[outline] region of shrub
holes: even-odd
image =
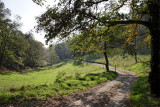
[[[60,83],[64,81],[65,81],[65,76],[66,74],[63,70],[61,73],[60,71],[56,77],[55,83]]]

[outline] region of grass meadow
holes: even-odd
[[[12,104],[20,102],[29,101],[34,101],[46,99],[49,99],[55,96],[61,96],[65,94],[70,94],[74,92],[76,92],[80,90],[85,90],[88,88],[96,85],[103,82],[114,79],[117,75],[116,73],[110,72],[105,72],[105,69],[102,68],[97,66],[85,64],[84,65],[83,67],[77,65],[72,62],[65,61],[58,64],[56,64],[52,66],[45,67],[37,70],[24,71],[21,73],[11,72],[13,73],[4,72],[0,71],[0,104],[12,103]]]

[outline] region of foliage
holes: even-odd
[[[103,55],[101,54],[93,54],[95,53],[91,54],[93,53],[90,54],[85,56],[85,61],[90,61],[91,62],[97,59],[103,58]]]
[[[59,83],[63,82],[65,74],[67,73],[62,71],[61,73],[60,71],[56,77],[55,83]]]
[[[2,66],[8,68],[8,69],[12,69],[18,71],[20,71],[27,66],[28,67],[34,67],[41,66],[45,65],[44,55],[44,51],[43,44],[39,42],[34,40],[31,33],[27,34],[23,34],[19,29],[20,25],[18,22],[10,20],[9,18],[11,14],[10,10],[5,8],[4,4],[0,1],[0,67]]]
[[[0,8],[1,15],[0,20],[1,24],[0,29],[0,61],[0,66],[4,66],[8,68],[13,69],[20,70],[23,66],[25,64],[23,64],[25,53],[25,51],[28,47],[28,43],[25,39],[25,38],[24,34],[20,31],[18,30],[18,26],[19,27],[17,23],[13,22],[8,18],[8,14],[11,14],[5,11],[8,10],[9,12],[9,9],[5,9],[4,6],[4,5],[1,1],[0,3],[1,7]]]
[[[25,56],[24,65],[27,67],[31,67],[31,68],[40,66],[44,66],[45,64],[45,59],[44,61],[45,55],[45,51],[42,43],[37,41],[33,39],[33,35],[30,33],[26,34],[25,33],[26,40],[27,40],[29,44],[29,48],[27,49],[25,53],[26,53]]]
[[[69,46],[71,49],[73,55],[76,60],[78,60],[82,61],[84,56],[91,53],[97,54],[95,53],[102,53],[107,52],[108,56],[113,56],[115,52],[120,52],[120,49],[118,49],[125,39],[125,37],[122,31],[123,28],[119,29],[118,25],[113,28],[112,28],[102,27],[104,28],[91,29],[89,34],[85,32],[79,35],[75,35],[69,40],[68,41]],[[104,45],[105,43],[105,47]]]
[[[130,15],[124,13],[119,11],[120,9],[125,7],[126,6],[132,5],[132,9],[133,7],[135,11],[136,9],[136,16],[140,16],[138,12],[146,11],[147,5],[145,5],[146,1],[131,1],[129,2],[128,0],[124,1],[120,0],[116,1],[110,0],[97,0],[93,1],[88,0],[84,1],[74,0],[76,1],[64,0],[60,0],[62,1],[57,1],[57,5],[53,6],[53,7],[48,9],[45,13],[38,17],[37,18],[38,23],[37,30],[44,30],[46,33],[45,37],[46,37],[48,41],[55,37],[63,38],[69,36],[70,33],[75,31],[86,32],[90,31],[91,29],[100,25],[105,25],[105,26],[109,24],[109,26],[112,25],[117,24],[113,22],[116,21],[122,20],[122,23],[124,19],[127,23],[136,23],[143,24],[143,20],[142,23],[138,21],[130,22],[131,18],[135,17],[135,12],[132,12],[133,16],[134,17],[130,17]],[[143,5],[142,6],[142,7],[135,7],[139,4]],[[143,8],[144,5],[145,8]],[[136,18],[133,19],[136,20]],[[126,2],[128,1],[129,3]],[[101,4],[103,3],[104,5]]]
[[[48,51],[47,55],[48,54],[47,58],[48,62],[52,65],[52,64],[57,63],[60,61],[58,56],[57,55],[53,46],[54,45],[50,45]]]
[[[60,60],[71,59],[72,57],[70,49],[68,46],[69,45],[65,42],[60,43],[56,44],[55,45],[55,50],[57,55],[59,56]]]
[[[134,56],[135,58],[136,63],[138,62],[137,55],[139,50],[143,50],[141,51],[148,50],[144,53],[149,53],[150,51],[149,52],[150,48],[150,41],[149,36],[146,32],[147,28],[143,26],[135,24],[131,24],[133,25],[129,25],[125,28],[127,28],[127,38],[124,44],[123,43],[123,47],[127,53]]]

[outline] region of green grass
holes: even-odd
[[[80,90],[84,90],[88,88],[96,85],[105,81],[111,80],[115,78],[118,74],[111,72],[105,72],[105,69],[103,69],[97,66],[84,64],[84,66],[82,67],[74,65],[72,62],[63,62],[50,67],[46,67],[40,70],[30,71],[26,71],[20,74],[21,73],[0,73],[0,83],[1,81],[0,88],[0,104],[9,103],[15,103],[19,102],[39,100],[52,98],[54,96],[60,96],[66,94],[70,94],[74,92],[76,92]]]
[[[143,63],[136,63],[138,64],[134,64],[131,68],[130,66],[130,70],[138,73],[139,77],[137,81],[133,86],[131,90],[130,97],[130,101],[132,106],[135,107],[139,107],[139,106],[143,107],[150,106],[148,107],[153,107],[154,105],[154,107],[158,106],[156,107],[160,106],[160,99],[158,99],[151,97],[150,93],[150,89],[149,86],[150,88],[148,81],[148,74],[150,70],[150,68],[149,64]]]
[[[150,58],[150,55],[138,55],[138,63],[136,63],[133,56],[127,55],[124,56],[116,55],[113,57],[109,57],[109,65],[114,67],[116,66],[117,68],[129,70],[135,72],[139,75],[139,77],[137,81],[133,86],[130,93],[130,100],[131,106],[136,107],[154,107],[152,106],[156,107],[160,106],[160,99],[158,99],[151,97],[150,92],[150,90],[148,80],[148,75],[150,70],[150,66],[149,62]],[[105,61],[103,57],[98,59],[94,59],[92,55],[92,58],[91,58],[88,60],[92,62],[105,63]]]
[[[128,69],[134,65],[135,64],[135,60],[133,56],[127,54],[124,56],[118,55],[112,56],[114,57],[109,57],[109,65],[115,67],[115,66],[122,69]],[[94,56],[96,57],[95,60],[93,54],[91,58],[90,57],[86,59],[88,61],[100,63],[103,63],[104,65],[105,61],[105,60],[103,56],[102,55],[100,59],[98,56]],[[138,59],[138,62],[142,62],[149,61],[150,60],[150,56],[148,55],[137,55]]]
[[[64,69],[64,68],[63,66],[60,70],[57,66],[63,65],[66,63],[65,62],[61,63],[62,64],[52,66],[52,68],[48,67],[44,68],[40,70],[30,71],[31,72],[25,71],[21,73],[2,73],[1,71],[0,76],[0,90],[4,89],[15,88],[22,86],[29,85],[37,85],[48,84],[53,83],[56,77],[57,73],[58,71],[59,73],[59,71]]]

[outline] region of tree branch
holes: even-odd
[[[115,11],[116,11],[120,9],[120,8],[124,6],[125,2],[129,1],[128,0],[124,0],[121,4],[122,5],[120,5],[114,9],[112,10]]]
[[[98,19],[95,15],[91,15],[91,13],[89,16],[98,21],[103,23],[104,24],[108,24],[108,26],[114,26],[120,24],[139,24],[143,25],[147,27],[150,27],[150,25],[149,21],[137,20],[129,20],[115,21],[104,21],[99,18]]]
[[[110,25],[107,26],[114,26],[120,24],[140,24],[145,26],[150,27],[150,23],[148,21],[134,20],[128,20],[124,21],[106,21],[105,23]]]
[[[106,46],[106,48],[117,48],[114,46]]]
[[[82,3],[84,3],[97,4],[104,2],[107,2],[109,0],[100,0],[102,1],[98,1],[92,2],[94,1],[88,1]]]

